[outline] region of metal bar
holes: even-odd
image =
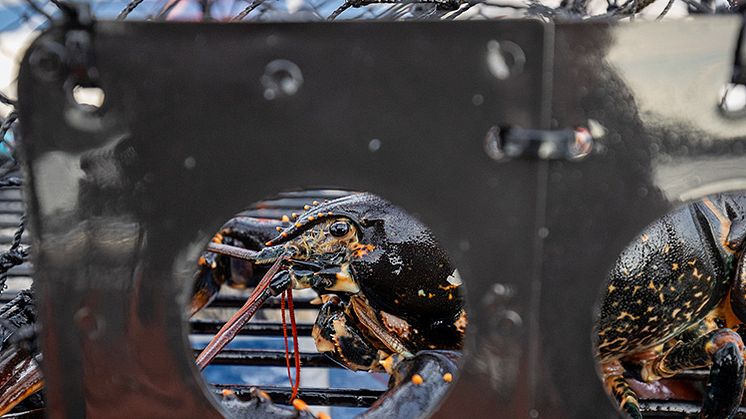
[[[244,349],[229,349],[223,351],[212,360],[211,364],[224,365],[262,366],[278,366],[282,367],[286,366],[284,351]],[[318,353],[309,353],[303,352],[300,354],[301,366],[308,367],[341,368],[341,366],[322,354]],[[199,354],[200,350],[194,349],[195,356]]]
[[[219,296],[212,302],[206,308],[237,308],[243,305],[248,297],[238,296]],[[296,310],[301,309],[318,309],[319,305],[311,304],[311,299],[298,299],[294,297],[294,307]],[[261,309],[280,309],[280,303],[279,299],[273,298],[266,301]]]
[[[640,405],[642,412],[646,419],[661,418],[670,418],[674,417],[678,418],[686,416],[697,416],[701,409],[701,403],[688,402],[682,401],[663,401],[641,400]],[[746,407],[739,407],[735,416],[737,418],[746,418]]]
[[[249,323],[244,325],[239,333],[242,336],[274,336],[279,337],[283,336],[282,329],[282,325],[278,323]],[[218,332],[224,323],[220,321],[200,320],[194,320],[190,322],[191,329],[191,333],[196,334],[202,334],[213,335]],[[312,324],[299,324],[297,326],[298,336],[311,336]]]
[[[301,388],[299,392],[298,397],[310,405],[317,405],[326,406],[331,405],[343,407],[369,407],[385,392],[381,390],[357,389],[346,389],[332,388],[328,389],[312,388]],[[238,399],[247,401],[251,400],[251,396],[250,389],[257,386],[222,384],[213,385],[219,398],[223,390],[229,390],[234,391]],[[291,388],[283,387],[261,386],[261,390],[267,393],[275,403],[282,404],[287,404],[292,392]]]

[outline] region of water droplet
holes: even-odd
[[[372,152],[376,152],[380,149],[382,144],[381,140],[377,138],[374,138],[369,141],[368,146],[369,150]]]
[[[530,418],[535,419],[539,417],[539,413],[537,409],[530,409],[528,413]]]
[[[472,102],[474,106],[479,106],[483,104],[484,103],[484,99],[483,95],[479,94],[475,94],[472,98]]]
[[[94,340],[98,339],[104,331],[105,322],[88,307],[81,307],[74,315],[73,319],[78,329],[85,333],[89,339]]]
[[[537,230],[537,232],[538,236],[543,239],[549,236],[549,229],[545,227],[542,227]]]
[[[196,164],[196,159],[192,156],[188,156],[184,161],[184,166],[185,168],[190,170],[195,168]]]

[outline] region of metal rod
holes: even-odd
[[[369,407],[385,392],[381,390],[357,389],[344,389],[332,388],[328,389],[314,388],[301,388],[298,397],[310,405],[316,405],[327,406],[331,405],[343,407]],[[229,390],[234,391],[237,399],[247,401],[251,400],[250,388],[258,386],[215,384],[213,386],[220,397],[222,390]],[[286,404],[292,392],[290,388],[283,387],[261,386],[261,390],[267,393],[273,401],[278,404]]]
[[[282,325],[278,323],[256,323],[248,323],[242,327],[238,334],[242,336],[263,336],[282,337]],[[191,330],[191,334],[212,335],[218,332],[225,322],[220,321],[200,320],[194,320],[190,322]],[[297,328],[299,336],[311,336],[312,324],[299,324]]]
[[[701,409],[701,403],[669,400],[670,401],[645,400],[641,400],[640,405],[642,412],[646,419],[651,418],[670,418],[674,417],[679,418],[687,416],[698,416]],[[739,407],[734,417],[738,418],[742,418],[746,417],[746,407]]]
[[[242,306],[245,302],[247,297],[239,296],[219,296],[205,308],[237,308]],[[311,303],[312,299],[300,299],[294,298],[295,309],[318,309],[320,306]],[[279,309],[280,305],[279,299],[275,298],[271,298],[264,303],[261,309]]]
[[[285,367],[285,355],[284,351],[246,349],[231,349],[224,350],[213,359],[210,365],[230,365],[253,366],[272,366]],[[301,365],[305,367],[341,368],[341,366],[333,361],[325,355],[318,353],[314,353],[300,352]],[[196,356],[200,351],[196,349],[194,351]]]

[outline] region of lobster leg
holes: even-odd
[[[410,358],[414,356],[396,336],[388,331],[377,319],[376,315],[370,305],[365,302],[361,297],[355,296],[350,297],[350,303],[361,324],[368,328],[368,330],[390,349],[394,352],[402,355],[405,357]]]
[[[718,329],[691,341],[679,343],[670,348],[667,352],[656,359],[646,368],[650,368],[651,373],[663,377],[670,377],[681,371],[711,365],[710,374],[702,409],[700,414],[701,418],[729,418],[733,417],[739,405],[744,389],[744,346],[740,336],[735,332],[729,329]]]
[[[427,350],[418,352],[414,357],[406,358],[399,355],[394,355],[389,368],[391,377],[389,384],[389,390],[372,405],[370,409],[357,418],[361,419],[386,419],[394,417],[427,417],[443,398],[448,390],[457,373],[457,364],[460,354],[454,351],[433,351]]]
[[[618,361],[613,361],[603,365],[603,381],[607,388],[607,392],[614,397],[618,404],[619,408],[627,414],[631,419],[643,419],[637,396],[631,388],[624,377],[624,369]]]
[[[216,297],[222,284],[223,284],[230,268],[225,262],[225,257],[214,253],[204,252],[199,259],[198,268],[194,275],[192,297],[190,307],[190,317],[206,306]]]
[[[6,414],[19,403],[42,388],[44,384],[41,371],[33,357],[29,356],[25,351],[21,351],[13,346],[3,353],[0,363],[0,415]]]
[[[255,260],[218,253],[209,250],[202,253],[198,261],[198,268],[194,275],[192,298],[190,306],[190,315],[193,315],[207,305],[216,297],[220,287],[224,284],[241,289],[255,286],[269,267],[257,264]],[[246,249],[252,251],[260,251],[265,248],[264,242],[276,234],[276,228],[285,225],[282,221],[241,216],[237,216],[228,221],[212,239],[210,244],[229,246],[239,249]]]

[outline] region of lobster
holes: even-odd
[[[28,412],[42,409],[44,404],[41,395],[37,393],[43,386],[43,379],[38,364],[42,357],[36,344],[35,333],[36,311],[32,293],[28,291],[22,291],[12,300],[0,307],[0,415],[4,414],[17,406],[20,410]]]
[[[642,418],[638,396],[626,378],[630,376],[642,382],[653,383],[691,369],[709,367],[710,371],[700,414],[702,418],[729,418],[734,416],[741,402],[744,388],[744,322],[746,318],[746,259],[743,254],[746,237],[746,194],[741,191],[710,196],[677,209],[651,224],[621,253],[606,283],[594,334],[596,355],[607,391],[616,401],[620,409],[634,419]]]
[[[368,413],[368,417],[387,417],[402,403],[415,403],[415,409],[423,413],[435,405],[453,379],[466,325],[466,316],[460,291],[461,280],[446,254],[426,227],[400,208],[372,194],[326,191],[316,191],[319,199],[332,198],[303,207],[305,212],[278,218],[256,216],[267,211],[260,209],[239,214],[224,225],[198,260],[189,314],[193,315],[209,304],[224,284],[236,288],[255,288],[246,304],[216,335],[195,361],[203,369],[270,296],[286,295],[293,325],[292,289],[311,288],[321,295],[323,303],[311,333],[319,351],[352,370],[387,371],[391,376],[391,388],[382,402]],[[0,412],[7,412],[43,386],[40,371],[26,352],[3,351],[12,355],[13,365],[28,365],[23,383],[14,384],[12,377],[6,381],[19,395],[0,404]],[[257,392],[248,403],[227,399],[224,404],[229,410],[252,416],[283,411]],[[294,338],[296,375],[292,399],[297,395],[299,384],[298,340]]]
[[[268,298],[280,295],[292,308],[292,290],[310,288],[319,294],[323,302],[311,334],[318,350],[343,366],[355,371],[385,371],[392,375],[391,386],[401,392],[388,393],[387,399],[411,400],[411,390],[403,390],[413,383],[421,393],[418,407],[421,412],[435,403],[432,395],[452,381],[456,368],[452,357],[435,356],[431,352],[461,350],[467,316],[460,293],[461,280],[446,254],[429,229],[402,209],[371,193],[340,193],[332,199],[303,206],[303,212],[283,216],[278,220],[254,217],[252,213],[242,213],[227,222],[214,237],[198,261],[200,266],[195,275],[191,312],[195,313],[210,302],[223,284],[239,288],[255,286],[247,302],[221,329],[197,358],[197,365],[203,369],[238,332]],[[416,364],[439,371],[439,378],[421,382],[423,375],[412,373],[409,380],[403,379],[406,373],[399,372],[404,366]],[[371,410],[371,415],[390,415],[393,408],[387,405]],[[296,378],[291,399],[298,393],[298,361],[296,357]]]

